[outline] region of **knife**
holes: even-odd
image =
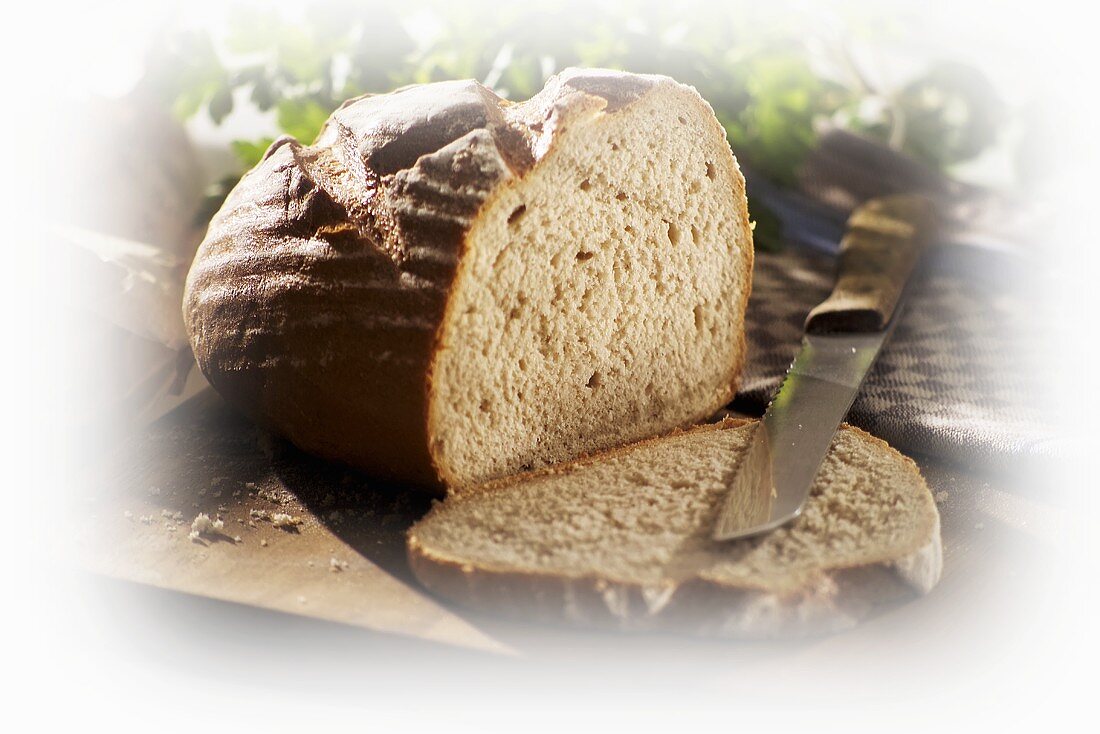
[[[729,483],[713,532],[714,540],[731,540],[760,534],[782,526],[799,515],[835,433],[850,408],[865,377],[898,322],[909,277],[932,236],[936,221],[931,201],[917,195],[896,195],[869,200],[851,213],[840,249],[838,276],[831,294],[808,314],[801,348],[756,429],[751,443]]]

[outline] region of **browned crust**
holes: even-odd
[[[750,586],[736,586],[700,576],[650,589],[629,580],[584,575],[574,576],[479,566],[427,549],[416,535],[418,525],[409,530],[407,549],[409,564],[417,578],[434,593],[463,605],[534,621],[572,624],[629,631],[664,630],[744,639],[817,635],[849,628],[878,608],[928,591],[939,579],[940,540],[938,511],[926,487],[927,541],[922,545],[899,550],[893,557],[860,565],[825,569],[796,589],[785,592]],[[493,482],[470,491],[491,492],[535,476],[566,472],[664,439],[656,438],[556,466]],[[935,557],[935,573],[916,582],[896,567],[921,553]],[[885,442],[847,424],[843,428],[879,449],[893,453],[923,486],[924,481],[915,462],[897,452]],[[689,432],[734,429],[752,421],[726,419],[720,422],[694,428]],[[431,514],[445,512],[448,502],[461,501],[465,493],[436,506]]]
[[[311,453],[348,462],[376,475],[439,490],[438,478],[431,467],[424,422],[425,375],[432,356],[433,342],[465,236],[484,199],[501,180],[511,175],[493,133],[504,125],[490,92],[474,82],[452,84],[426,95],[417,89],[365,99],[334,112],[314,147],[306,147],[287,137],[275,142],[257,167],[244,177],[213,221],[188,276],[183,312],[197,362],[213,385],[230,402]]]
[[[556,132],[540,127],[550,110],[569,112],[596,105],[608,112],[624,108],[669,79],[612,72],[570,70],[553,79],[542,93],[526,103],[511,106],[474,81],[409,87],[392,94],[363,97],[345,104],[333,115],[312,147],[284,137],[274,143],[259,166],[244,177],[213,221],[190,271],[182,310],[197,361],[210,382],[230,403],[311,453],[346,462],[373,474],[437,492],[456,480],[433,460],[429,419],[431,372],[451,291],[466,250],[469,230],[489,200],[520,179],[553,144]],[[739,360],[723,404],[734,396],[745,352],[743,334]],[[747,210],[742,224],[751,243]]]

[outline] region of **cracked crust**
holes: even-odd
[[[870,562],[822,568],[793,585],[738,585],[698,572],[648,585],[606,575],[549,573],[534,569],[479,564],[432,547],[419,536],[426,522],[445,522],[450,504],[476,494],[499,492],[531,478],[564,473],[664,440],[660,437],[561,466],[471,488],[435,506],[430,514],[408,531],[408,558],[415,575],[430,591],[462,605],[534,621],[633,631],[667,630],[712,636],[749,639],[827,634],[852,627],[877,608],[930,592],[942,573],[942,552],[938,510],[915,464],[882,441],[846,425],[843,429],[873,451],[889,455],[898,468],[921,486],[920,519],[923,529],[917,542],[886,549]],[[689,432],[738,429],[752,422],[728,419],[719,423],[697,427]]]
[[[311,453],[347,462],[372,474],[440,492],[449,478],[433,454],[429,421],[431,370],[441,344],[448,303],[465,254],[470,233],[489,200],[524,177],[553,147],[571,117],[594,109],[612,115],[661,85],[676,85],[668,78],[611,72],[570,70],[552,79],[541,93],[525,103],[510,105],[473,80],[406,87],[393,93],[352,99],[333,114],[312,146],[284,137],[274,142],[261,163],[241,180],[212,222],[189,273],[183,310],[195,357],[211,384],[233,405]],[[735,364],[729,390],[721,404],[733,397],[741,364]],[[747,287],[738,306],[743,314],[748,297]],[[751,243],[746,212],[742,226]]]

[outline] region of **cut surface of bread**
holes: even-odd
[[[571,69],[550,80],[541,94],[519,105],[506,102],[475,82],[433,83],[351,101],[334,113],[313,146],[282,138],[231,195],[211,226],[189,275],[184,311],[195,356],[208,379],[226,398],[307,450],[351,463],[375,474],[428,487],[465,486],[617,446],[704,420],[733,397],[744,355],[743,316],[750,287],[752,244],[743,179],[712,109],[693,90],[665,77]]]
[[[744,229],[740,175],[709,109],[693,91],[672,83],[658,83],[627,110],[608,113],[598,103],[576,113],[555,132],[555,144],[521,182],[503,188],[484,209],[468,236],[468,248],[444,319],[432,383],[430,415],[436,459],[460,483],[514,473],[654,435],[704,419],[732,397],[743,350],[742,300],[749,289],[746,255],[752,247]]]
[[[938,582],[942,567],[938,511],[914,463],[882,442],[852,427],[839,431],[818,474],[803,514],[790,525],[758,538],[723,544],[710,539],[718,504],[757,424],[729,421],[647,441],[570,464],[466,490],[444,501],[409,531],[409,557],[414,572],[429,589],[463,604],[539,619],[636,630],[666,628],[732,637],[758,637],[820,633],[848,627],[878,605],[928,591]]]

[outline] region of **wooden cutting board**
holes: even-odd
[[[91,476],[82,512],[89,516],[77,538],[78,556],[88,569],[105,575],[200,595],[463,646],[503,652],[504,648],[419,590],[404,563],[404,530],[429,508],[431,499],[379,483],[345,467],[315,459],[261,430],[234,412],[209,388],[132,438]],[[223,520],[223,530],[190,540],[191,521],[200,513]],[[273,520],[277,514],[289,515],[299,522],[279,528]]]
[[[405,530],[429,509],[432,499],[371,479],[346,467],[310,457],[236,414],[209,388],[133,437],[86,474],[74,543],[78,559],[88,570],[118,579],[455,646],[508,655],[534,644],[550,650],[567,630],[541,630],[536,636],[517,634],[517,625],[446,606],[421,589],[405,564]],[[845,634],[875,645],[872,630],[901,624],[910,632],[923,625],[933,634],[952,628],[958,610],[1017,571],[1020,556],[1033,557],[1051,547],[1068,522],[1063,512],[998,483],[929,462],[920,462],[942,514],[945,555],[945,578],[930,596],[883,612],[870,624]],[[200,512],[224,521],[222,532],[189,538],[192,521]],[[275,514],[293,517],[295,524],[276,528]]]

